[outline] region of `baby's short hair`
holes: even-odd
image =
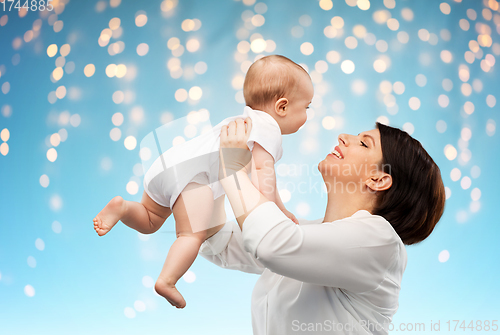
[[[244,82],[243,91],[246,105],[252,108],[257,109],[262,107],[272,101],[284,97],[286,93],[291,91],[297,83],[297,74],[295,70],[299,69],[307,74],[307,73],[302,67],[286,57],[279,55],[270,55],[261,58],[252,64],[248,70]]]

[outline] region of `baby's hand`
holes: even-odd
[[[299,223],[297,219],[292,213],[287,210],[284,210],[283,213],[291,220],[296,224],[300,224]]]

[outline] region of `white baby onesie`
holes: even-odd
[[[165,207],[173,208],[174,203],[182,191],[189,182],[193,181],[210,186],[215,199],[223,195],[224,191],[218,180],[219,162],[220,134],[221,127],[238,118],[245,118],[250,117],[252,121],[252,129],[247,144],[252,151],[255,141],[273,156],[275,164],[282,156],[282,141],[280,127],[274,118],[265,112],[252,109],[246,106],[243,114],[227,118],[212,128],[212,130],[183,143],[172,147],[159,156],[145,174],[143,186],[146,193],[157,203]]]

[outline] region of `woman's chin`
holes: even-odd
[[[334,179],[337,175],[335,174],[334,176],[332,173],[332,169],[328,169],[328,165],[325,161],[327,160],[325,159],[318,164],[318,170],[321,174],[323,178],[326,182],[327,179]]]
[[[317,168],[319,172],[320,172],[323,177],[324,175],[324,170],[325,170],[323,165],[325,160],[321,161],[318,164]]]

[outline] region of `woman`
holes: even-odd
[[[255,286],[252,296],[252,322],[254,334],[387,334],[390,321],[397,310],[400,286],[407,259],[404,245],[416,244],[429,236],[444,211],[445,193],[439,169],[420,143],[403,131],[377,123],[377,128],[354,136],[343,134],[338,137],[339,145],[317,166],[327,186],[328,200],[324,218],[312,221],[301,220],[297,226],[281,212],[276,205],[262,196],[248,178],[250,152],[246,146],[246,140],[251,129],[251,120],[239,119],[221,130],[221,169],[224,178],[221,182],[240,226],[228,221],[221,230],[206,241],[199,251],[203,256],[220,266],[261,275]]]

